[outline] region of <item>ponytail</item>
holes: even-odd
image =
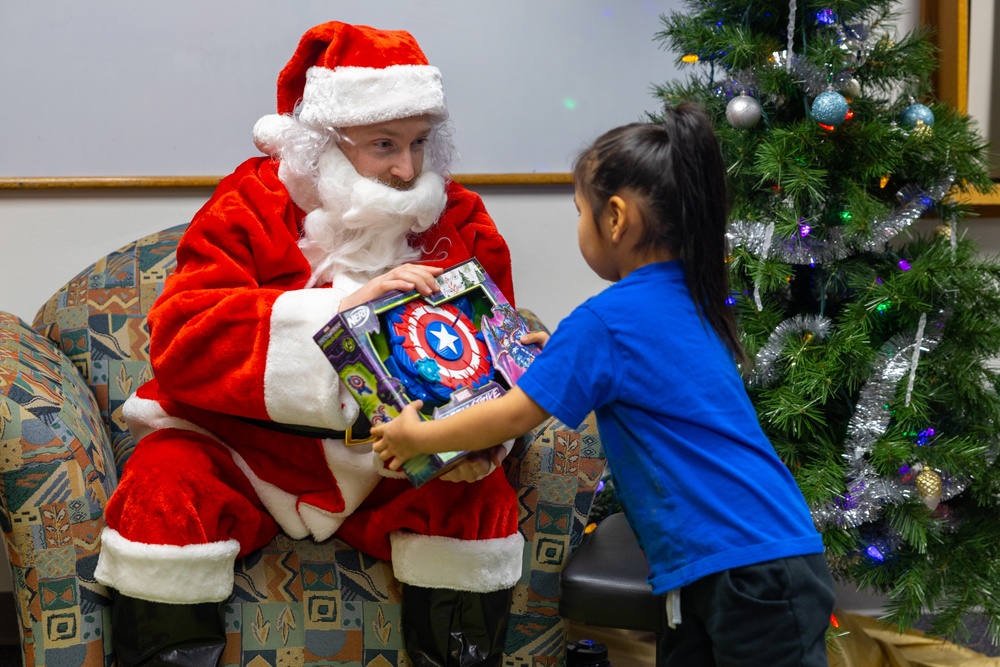
[[[746,365],[748,360],[739,338],[735,317],[726,300],[729,296],[729,279],[726,259],[728,252],[726,232],[728,205],[725,163],[710,120],[699,105],[686,101],[673,108],[668,106],[664,112],[663,128],[670,138],[670,167],[673,183],[668,196],[673,202],[671,219],[676,227],[678,244],[673,250],[684,265],[687,286],[700,314],[712,327],[731,351],[739,364]]]
[[[728,200],[724,162],[711,122],[700,106],[690,101],[665,109],[663,123],[634,123],[618,127],[599,137],[589,149],[580,154],[573,167],[574,179],[581,193],[587,200],[597,221],[611,196],[623,190],[629,190],[636,198],[645,222],[643,235],[636,247],[637,252],[652,248],[666,249],[683,263],[686,283],[700,317],[710,325],[742,366],[749,362],[739,339],[734,315],[725,302],[729,295],[726,230]]]

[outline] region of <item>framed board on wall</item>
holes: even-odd
[[[1000,15],[993,5],[994,0],[922,0],[920,7],[920,22],[933,28],[933,37],[939,50],[939,67],[934,76],[933,84],[938,98],[951,104],[962,113],[972,113],[984,133],[984,138],[992,142],[995,150],[1000,141],[1000,70],[994,71],[993,64],[997,63],[1000,69],[1000,58],[993,47],[994,33],[988,28],[983,30],[983,22],[1000,26]],[[962,200],[972,205],[981,216],[1000,216],[1000,186],[996,186],[991,194],[972,193],[962,196]],[[994,157],[993,177],[996,182],[1000,176],[998,158]],[[974,13],[977,22],[976,29],[972,29]]]
[[[116,177],[122,183],[161,178],[165,184],[200,184],[197,179],[227,173],[240,161],[257,153],[250,138],[255,120],[275,110],[275,80],[304,31],[328,19],[410,31],[443,75],[459,156],[454,172],[485,174],[564,174],[577,150],[600,132],[618,124],[641,119],[658,105],[651,88],[676,76],[675,56],[656,41],[661,15],[681,7],[681,0],[648,0],[613,3],[590,0],[507,0],[503,2],[364,0],[289,3],[278,0],[174,0],[166,4],[122,0],[48,0],[44,3],[12,2],[0,6],[0,62],[17,64],[0,69],[5,98],[0,134],[0,178]]]
[[[995,181],[1000,181],[1000,51],[995,47],[1000,46],[1000,11],[993,0],[971,0],[969,16],[969,44],[968,48],[969,70],[968,113],[978,121],[984,136],[993,148],[991,175]]]

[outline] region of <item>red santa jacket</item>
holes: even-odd
[[[359,410],[312,337],[339,310],[340,300],[361,285],[337,279],[331,286],[304,289],[312,269],[298,247],[304,212],[295,205],[277,175],[278,162],[263,157],[248,160],[222,181],[211,199],[198,211],[177,247],[177,268],[149,314],[150,350],[154,379],[144,384],[125,406],[124,415],[137,440],[156,429],[177,428],[207,433],[227,446],[283,528],[295,538],[310,533],[323,540],[387,472],[376,471],[369,457],[345,456],[345,446],[272,431],[239,419],[246,418],[344,431],[355,419]],[[447,186],[448,201],[440,220],[416,240],[431,251],[424,262],[445,267],[477,257],[509,301],[514,304],[509,251],[478,195],[451,181]],[[314,526],[300,508],[303,503],[337,519]]]

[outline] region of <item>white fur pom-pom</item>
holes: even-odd
[[[269,114],[262,117],[257,121],[253,129],[253,139],[256,147],[263,153],[276,158],[285,142],[285,133],[297,123],[290,115]]]

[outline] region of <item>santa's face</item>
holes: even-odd
[[[362,177],[373,179],[398,190],[408,190],[423,169],[425,146],[432,129],[428,115],[408,117],[375,124],[340,129],[343,138],[338,144],[341,150]]]
[[[447,196],[444,178],[431,168],[423,169],[425,139],[430,130],[430,125],[406,119],[380,125],[356,128],[351,143],[343,141],[325,151],[318,159],[312,195],[316,203],[303,220],[303,236],[298,245],[314,269],[308,287],[336,282],[339,276],[348,275],[362,282],[398,265],[420,259],[423,249],[410,245],[409,237],[431,228],[445,208]]]

